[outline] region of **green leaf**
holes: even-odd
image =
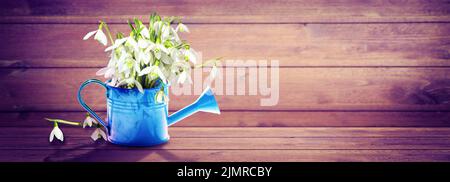
[[[127,20],[127,22],[131,29],[133,33],[135,32],[135,28],[129,20]]]

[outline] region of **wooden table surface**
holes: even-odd
[[[402,1],[380,0],[363,1],[351,0],[334,1],[324,0],[249,0],[211,1],[195,0],[138,0],[126,2],[118,0],[83,0],[65,1],[43,0],[0,1],[0,161],[450,161],[450,3],[443,1],[428,1],[416,0]],[[269,97],[263,94],[251,95],[224,94],[222,89],[215,92],[222,114],[218,116],[210,114],[197,114],[170,128],[171,141],[164,145],[146,148],[131,148],[115,146],[102,141],[92,142],[89,137],[92,130],[62,126],[65,136],[65,143],[49,143],[47,138],[53,126],[42,118],[46,117],[82,121],[85,113],[77,102],[76,93],[81,83],[87,79],[96,78],[95,72],[106,65],[108,58],[103,47],[93,40],[83,42],[82,38],[87,32],[97,29],[98,19],[110,23],[111,32],[129,32],[126,20],[136,17],[147,18],[152,10],[167,15],[182,16],[192,33],[182,35],[197,51],[201,51],[204,59],[222,57],[226,60],[279,60],[279,102],[273,106],[261,106],[260,99]],[[85,98],[90,106],[105,116],[106,104],[102,88],[93,86],[86,89]],[[170,110],[175,111],[194,101],[198,94],[179,96],[171,94]],[[236,86],[236,82],[247,84],[249,69],[232,83],[218,83],[224,86]],[[243,68],[252,67],[242,62],[226,67]]]
[[[65,135],[65,142],[48,143],[48,137],[51,127],[37,127],[24,129],[15,127],[2,127],[0,131],[0,161],[450,161],[450,128],[404,127],[174,127],[170,129],[171,139],[167,144],[151,147],[126,147],[110,144],[104,141],[92,141],[89,136],[93,129],[69,128],[63,128]]]

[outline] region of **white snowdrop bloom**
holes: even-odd
[[[106,36],[101,29],[97,29],[99,30],[95,30],[87,33],[83,38],[83,40],[86,40],[90,38],[91,36],[95,34],[94,39],[98,41],[105,46],[106,46],[108,41]]]
[[[151,54],[148,52],[144,53],[143,54],[142,60],[144,64],[148,65],[153,58],[152,54]]]
[[[185,32],[189,33],[190,32],[187,26],[181,23],[180,22],[176,28],[176,31],[179,32]]]
[[[159,49],[155,49],[157,50],[154,50],[155,57],[158,59],[161,59],[161,50]]]
[[[162,72],[158,66],[150,66],[152,67],[147,67],[141,70],[141,73],[140,71],[139,76],[147,75],[148,74],[153,73],[157,74],[160,79],[165,83],[167,83],[167,81],[166,77],[163,72]]]
[[[94,39],[98,41],[105,46],[106,46],[108,41],[106,36],[100,28],[95,35],[94,38]]]
[[[170,27],[166,25],[163,25],[161,31],[161,41],[164,42],[169,38],[170,34]]]
[[[83,128],[85,128],[87,126],[92,127],[93,124],[97,124],[97,121],[88,115],[87,115],[84,121],[83,122]]]
[[[93,30],[95,31],[88,32],[83,38],[83,40],[87,40],[88,39],[93,35],[96,33],[97,33],[98,30]]]
[[[153,27],[154,29],[156,34],[159,35],[160,35],[161,30],[163,23],[162,21],[156,21],[153,23]]]
[[[133,68],[135,72],[139,73],[141,71],[140,64],[139,62],[135,61],[134,63],[134,67]]]
[[[168,82],[166,77],[160,69],[159,67],[156,69],[155,70],[156,73],[164,84],[167,84]]]
[[[149,29],[148,31],[147,27],[143,26],[145,27],[141,30],[140,34],[144,37],[148,39],[149,37],[150,39]]]
[[[169,48],[168,50],[169,54],[174,62],[178,62],[182,60],[182,56],[179,50],[176,50],[178,49],[171,47],[173,48]]]
[[[122,45],[127,39],[128,38],[121,38],[123,39],[119,39],[115,40],[114,45],[110,46],[104,50],[106,51],[104,52],[107,52],[115,49]]]
[[[136,50],[138,49],[138,45],[136,41],[135,42],[134,38],[130,37],[128,37],[125,45],[132,49],[132,50]]]
[[[64,139],[63,133],[61,129],[59,128],[57,123],[55,122],[54,128],[53,129],[50,134],[49,139],[50,142],[52,142],[54,138],[55,137],[61,141],[65,140]]]
[[[160,91],[158,91],[156,95],[156,100],[158,103],[162,103],[163,102],[163,98],[164,92]]]
[[[139,76],[147,75],[148,74],[152,72],[153,72],[154,69],[158,67],[156,66],[150,66],[152,67],[147,67],[141,70],[141,72],[139,72]]]
[[[155,97],[156,101],[157,102],[159,103],[168,102],[169,100],[167,96],[161,89],[160,91],[158,91]]]
[[[178,44],[180,44],[182,42],[178,35],[176,30],[175,29],[171,27],[170,29],[171,33],[172,37],[173,36],[172,40]]]
[[[135,85],[139,91],[139,92],[143,93],[144,91],[142,85],[137,81],[133,79],[133,81]]]
[[[139,48],[144,49],[149,46],[149,42],[151,42],[143,39],[139,39],[138,42],[138,44]]]
[[[107,141],[107,137],[105,132],[100,128],[96,128],[94,132],[91,135],[91,139],[95,141],[99,139],[99,138],[103,138],[106,142]]]
[[[190,72],[189,72],[185,70],[179,74],[178,81],[179,84],[183,84],[187,81],[190,85],[192,82],[192,78],[191,80]]]
[[[170,56],[163,52],[161,54],[161,58],[160,58],[163,63],[167,64],[171,64],[173,61],[173,60]]]
[[[105,78],[109,79],[113,78],[113,77],[115,73],[115,68],[114,67],[110,67],[106,72],[104,76]]]
[[[102,68],[96,72],[96,75],[99,76],[104,75],[104,77],[108,79],[112,78],[115,72],[115,68],[113,67],[106,67]]]
[[[194,64],[196,64],[198,55],[196,51],[194,49],[190,48],[189,50],[184,50],[184,55],[188,57],[189,61],[190,61]]]

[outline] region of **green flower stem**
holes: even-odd
[[[81,126],[81,123],[77,122],[70,121],[59,119],[44,118],[47,120],[51,122],[66,124],[76,126]]]
[[[106,22],[100,21],[101,25],[104,25],[106,31],[110,40],[112,45],[114,45],[114,38],[113,40],[112,35],[108,26]]]

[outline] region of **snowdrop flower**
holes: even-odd
[[[131,37],[128,37],[125,45],[129,47],[130,48],[135,51],[138,50],[138,45],[134,38],[130,36]]]
[[[183,51],[185,56],[187,56],[189,60],[190,61],[194,64],[196,64],[198,55],[196,51],[194,49],[190,48],[189,50],[185,50]]]
[[[101,28],[97,29],[99,30],[92,31],[87,33],[83,38],[83,40],[87,40],[88,39],[93,35],[95,34],[94,39],[98,41],[105,46],[106,46],[108,41],[107,42],[107,38],[106,36],[103,32]]]
[[[180,84],[184,84],[187,80],[189,84],[191,84],[192,82],[192,80],[190,74],[186,69],[185,71],[181,72],[178,78],[178,83]]]
[[[168,102],[169,100],[166,94],[161,90],[159,91],[158,91],[155,97],[156,101],[157,102],[159,103]]]
[[[181,23],[180,22],[176,28],[176,31],[179,32],[185,32],[189,33],[190,32],[187,26]]]
[[[163,25],[161,32],[161,41],[164,42],[169,38],[170,34],[170,28],[172,28],[166,25]]]
[[[58,123],[56,122],[54,122],[54,127],[50,134],[49,139],[50,142],[52,142],[54,138],[55,137],[61,141],[65,140],[64,139],[63,133],[59,127],[58,128]]]
[[[107,137],[105,132],[99,127],[97,127],[93,133],[91,135],[91,139],[94,141],[99,140],[97,139],[102,138],[106,141],[107,141]]]
[[[128,38],[121,38],[123,39],[119,39],[115,40],[114,44],[111,46],[105,49],[105,52],[107,52],[115,49],[122,45],[127,39]]]
[[[147,27],[143,26],[143,28],[140,33],[143,37],[148,38],[146,39],[150,38],[149,29],[148,31]]]
[[[89,116],[91,115],[87,114],[85,120],[83,122],[83,128],[85,128],[87,126],[92,127],[93,124],[98,124],[96,120]]]
[[[105,78],[110,79],[111,79],[115,71],[115,68],[113,67],[106,67],[102,68],[96,72],[96,75],[99,76],[104,75]]]
[[[146,74],[154,73],[159,76],[159,78],[164,82],[162,83],[167,83],[167,80],[165,76],[158,66],[150,66],[152,67],[147,67],[142,70],[139,74],[139,76],[148,75]]]

